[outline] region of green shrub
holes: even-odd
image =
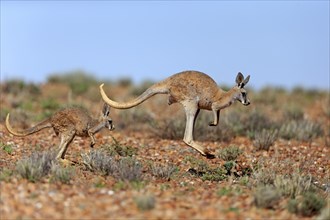
[[[57,164],[53,164],[51,168],[51,181],[55,182],[59,182],[65,184],[70,184],[70,180],[72,179],[74,172],[74,170],[70,167],[63,167]]]
[[[156,121],[155,122],[151,115],[147,110],[138,107],[119,112],[119,117],[125,120],[117,121],[116,126],[120,129],[126,129],[126,128],[130,129],[134,131],[140,131],[144,129],[148,130],[149,126],[157,128],[156,124],[158,125]]]
[[[117,84],[122,87],[127,87],[132,86],[133,83],[131,79],[129,78],[120,78],[119,80],[118,78]]]
[[[304,112],[301,107],[295,106],[289,106],[289,107],[285,109],[284,108],[283,117],[285,121],[289,121],[294,120],[294,121],[303,120],[304,116]]]
[[[289,212],[304,216],[311,216],[319,214],[323,207],[325,207],[326,203],[325,199],[319,195],[315,193],[311,192],[306,192],[300,197],[295,198],[297,199],[291,199],[288,203],[287,207]]]
[[[41,100],[41,107],[45,110],[53,110],[51,111],[57,110],[60,106],[60,104],[53,98],[49,98]]]
[[[89,88],[98,84],[96,80],[92,75],[87,73],[83,71],[74,71],[62,74],[54,74],[48,77],[47,81],[50,83],[62,83],[68,85],[72,91],[74,95],[81,95],[85,93]]]
[[[127,158],[122,158],[118,161],[117,166],[118,168],[117,173],[116,175],[118,179],[125,181],[133,182],[137,182],[142,181],[143,177],[142,168],[142,164],[135,159],[130,157],[125,157]]]
[[[27,93],[33,95],[38,95],[41,93],[40,88],[40,87],[32,83],[27,83],[22,80],[16,79],[12,80],[10,80],[4,83],[3,87],[2,88],[4,93],[11,93],[16,95],[21,94],[25,94]]]
[[[252,139],[254,139],[257,132],[259,132],[263,130],[264,129],[270,129],[274,127],[275,125],[270,121],[269,117],[264,114],[264,113],[257,111],[252,111],[250,114],[242,123],[246,126],[244,130],[245,130],[245,134],[249,136]]]
[[[177,118],[175,119],[171,118],[163,121],[157,122],[156,121],[152,122],[153,131],[155,135],[163,139],[165,139],[178,140],[183,138],[184,130],[185,132],[185,120],[181,118]]]
[[[264,150],[268,151],[271,146],[273,145],[277,138],[278,132],[277,130],[268,130],[264,129],[261,131],[256,132],[255,136],[255,140],[253,141],[253,145],[256,149],[257,150]]]
[[[323,131],[321,125],[307,120],[301,120],[297,121],[290,121],[282,125],[279,131],[279,135],[280,137],[288,140],[293,139],[295,139],[301,141],[307,141],[309,142],[323,134]]]
[[[240,147],[234,146],[229,146],[229,147],[218,150],[217,153],[218,157],[226,161],[232,161],[236,160],[238,156],[242,154],[242,150],[238,148]]]
[[[184,160],[185,162],[190,163],[191,167],[187,172],[194,176],[200,178],[204,181],[208,180],[209,181],[221,181],[227,178],[227,171],[223,168],[222,167],[210,168],[208,164],[205,161],[197,159],[193,157],[189,156],[186,156]]]
[[[209,181],[221,181],[227,178],[227,174],[226,170],[223,170],[225,169],[218,167],[220,168],[210,169],[206,172],[203,175],[202,173],[201,179],[204,181],[208,180]]]
[[[226,122],[225,118],[227,117],[225,116],[221,117],[218,125],[216,126],[209,126],[209,123],[213,120],[212,116],[213,116],[210,112],[202,111],[199,115],[196,120],[194,132],[196,134],[196,138],[197,140],[206,141],[220,141],[227,142],[231,140],[231,139],[235,137],[235,135],[233,131]]]
[[[154,82],[150,81],[145,81],[140,84],[142,85],[137,86],[132,89],[130,93],[131,93],[132,96],[138,96],[140,95],[148,89],[148,88],[154,84]]]
[[[104,151],[100,150],[91,150],[90,152],[86,154],[82,154],[82,161],[86,168],[91,171],[100,173],[103,175],[112,175],[116,172],[117,168],[117,164],[113,157],[106,154]]]
[[[170,180],[174,173],[178,171],[178,167],[172,164],[167,165],[159,164],[151,164],[150,167],[153,177],[154,176],[158,178],[169,180]]]
[[[266,208],[270,209],[275,207],[278,203],[281,198],[281,196],[278,190],[274,187],[270,185],[263,185],[257,187],[254,193],[254,204],[259,208]]]
[[[4,167],[4,169],[3,167],[0,171],[0,182],[3,181],[8,182],[13,174],[13,171]]]
[[[306,176],[301,174],[297,172],[294,173],[290,175],[276,175],[273,185],[280,191],[283,196],[287,196],[293,198],[295,198],[300,195],[306,192],[315,190],[315,186],[312,183],[312,176]]]
[[[189,163],[192,168],[198,170],[198,172],[207,172],[209,169],[209,165],[205,161],[194,158],[196,157],[191,156],[187,156],[184,158],[184,162],[187,163]]]
[[[12,154],[13,150],[13,146],[10,144],[5,144],[1,142],[0,145],[3,151],[7,153],[8,154]]]
[[[111,145],[107,145],[101,146],[112,156],[117,155],[125,157],[130,156],[130,157],[137,154],[138,149],[133,147],[124,145],[122,144],[116,139],[112,136],[113,142]]]
[[[134,201],[137,206],[139,210],[144,211],[145,211],[149,210],[154,209],[156,201],[155,197],[152,195],[141,195],[134,198]]]
[[[141,163],[136,160],[135,158],[129,157],[120,158],[119,160],[115,160],[114,157],[110,156],[103,150],[92,150],[90,153],[82,155],[83,163],[87,169],[93,172],[99,172],[103,175],[110,175],[117,179],[122,181],[137,182],[143,179],[142,167]]]
[[[55,161],[55,153],[53,152],[43,152],[41,153],[37,152],[35,153],[31,153],[33,154],[29,157],[18,161],[16,165],[16,170],[19,175],[23,178],[27,179],[31,182],[36,182],[40,180],[43,177],[49,174],[53,165]]]

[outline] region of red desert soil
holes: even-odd
[[[189,157],[205,162],[212,168],[223,166],[225,161],[217,157],[211,160],[205,158],[187,146],[180,140],[162,139],[143,129],[135,128],[110,131],[104,130],[96,136],[96,144],[93,149],[98,149],[103,145],[113,143],[112,136],[123,145],[138,149],[135,158],[143,163],[144,167],[143,171],[146,177],[140,187],[129,185],[120,187],[117,180],[111,176],[103,176],[98,173],[87,170],[82,164],[81,154],[90,152],[89,139],[76,137],[67,152],[66,159],[78,162],[73,167],[75,173],[69,184],[54,182],[48,177],[34,183],[22,178],[18,174],[13,174],[6,180],[1,181],[0,219],[136,219],[283,219],[301,219],[302,217],[291,213],[286,209],[287,199],[282,199],[276,207],[272,209],[257,208],[254,204],[254,187],[248,184],[243,184],[241,179],[231,176],[222,181],[205,181],[188,173],[192,165],[185,159]],[[281,170],[285,173],[292,171],[298,168],[310,174],[315,178],[329,184],[330,169],[329,156],[329,147],[325,137],[318,138],[309,143],[291,140],[278,139],[269,151],[256,151],[251,140],[246,137],[236,137],[228,143],[209,140],[201,142],[213,152],[234,145],[239,147],[243,152],[236,161],[240,167],[251,167],[258,162],[263,161],[265,168]],[[12,151],[8,153],[4,149],[0,149],[0,164],[1,170],[7,169],[15,171],[16,163],[34,152],[48,151],[58,146],[60,140],[51,129],[42,130],[38,133],[22,138],[12,136],[7,131],[1,120],[0,129],[1,145],[11,145]],[[179,168],[178,174],[167,180],[153,177],[147,167],[147,162],[166,164],[173,164]],[[155,197],[155,206],[150,210],[140,210],[137,205],[136,198],[148,195]],[[154,111],[158,103],[156,98],[155,105],[147,103],[143,105],[162,118],[171,117],[173,109],[161,109]],[[12,112],[14,108],[10,103],[11,95],[7,94],[1,97],[1,112],[4,106]],[[118,109],[112,111],[115,126],[121,120]],[[95,113],[99,111],[101,105],[97,102],[90,110]],[[166,97],[162,97],[161,107],[166,107]],[[317,115],[319,110],[308,109],[311,114]],[[220,194],[221,189],[230,189],[229,193]],[[238,106],[234,105],[225,111],[230,111]],[[86,107],[94,104],[86,102]],[[28,120],[28,125],[32,125],[32,120]],[[303,217],[308,220],[314,217]],[[33,106],[39,106],[37,101]],[[290,161],[289,167],[286,161]]]

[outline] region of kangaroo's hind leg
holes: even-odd
[[[214,155],[211,154],[207,152],[208,151],[204,149],[204,147],[195,142],[193,136],[195,121],[198,115],[200,110],[198,108],[197,104],[191,101],[187,101],[187,102],[182,103],[185,110],[186,116],[186,126],[185,130],[184,137],[183,141],[189,146],[195,149],[202,154],[202,155],[207,157],[208,158],[214,158]]]
[[[57,160],[62,159],[63,161],[68,147],[69,145],[72,141],[75,135],[75,131],[74,129],[70,129],[60,134],[61,138],[61,142],[59,146],[59,151],[56,157]]]

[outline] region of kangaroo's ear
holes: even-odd
[[[250,76],[249,74],[245,79],[242,84],[243,84],[243,87],[249,82]]]
[[[103,116],[109,116],[110,112],[110,106],[106,103],[103,104],[103,109],[102,110]]]
[[[236,79],[236,84],[239,86],[242,82],[244,79],[244,77],[241,72],[238,72]]]

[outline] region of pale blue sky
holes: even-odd
[[[315,87],[329,89],[329,1],[183,1],[179,2],[169,1],[68,1],[1,1],[1,81],[16,78],[34,82],[44,82],[48,75],[57,72],[65,72],[79,69],[92,73],[99,79],[114,80],[128,76],[138,83],[146,79],[157,81],[184,70],[198,70],[208,74],[221,84],[232,85],[238,71],[251,75],[250,85],[256,89],[269,85],[291,88],[295,86]]]

